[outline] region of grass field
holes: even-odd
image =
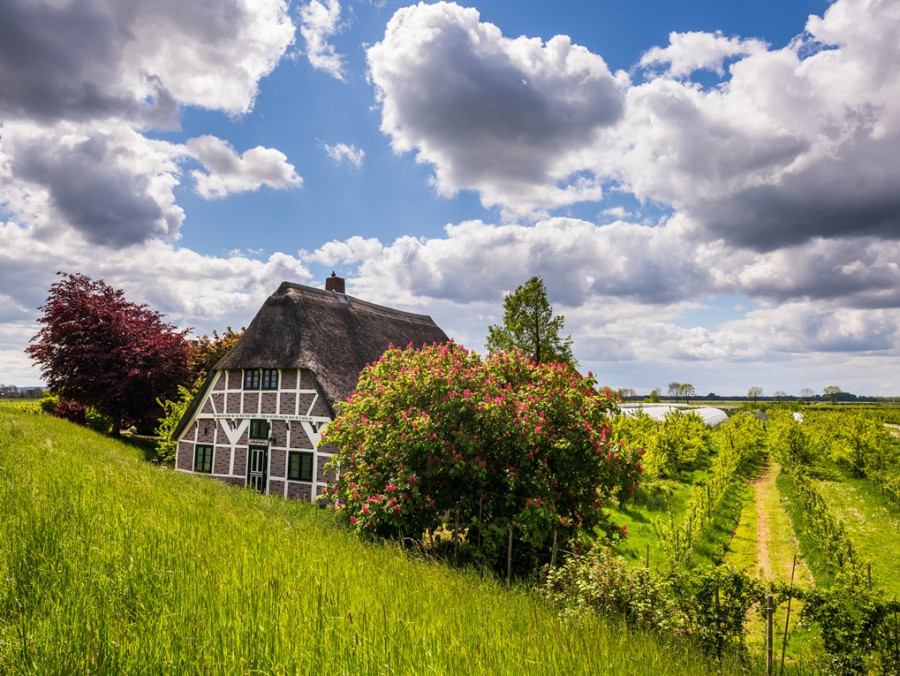
[[[815,484],[831,508],[846,525],[851,538],[863,559],[871,563],[874,584],[889,596],[900,593],[900,507],[886,499],[868,480],[854,477],[832,465],[827,465],[819,475],[820,479]]]
[[[142,450],[30,410],[0,404],[0,669],[1,673],[149,673],[531,674],[644,673],[696,674],[730,670],[730,665],[711,665],[687,643],[660,644],[655,638],[585,617],[563,620],[524,586],[508,587],[475,571],[453,570],[427,560],[411,559],[395,546],[362,543],[336,526],[328,511],[176,473],[145,462]]]

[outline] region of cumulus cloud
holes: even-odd
[[[378,259],[385,248],[377,238],[364,238],[360,236],[353,236],[346,241],[329,241],[309,255],[310,260],[318,262],[328,266],[351,263],[357,263],[371,259]]]
[[[338,143],[333,145],[323,144],[324,149],[329,157],[339,164],[345,160],[357,168],[361,167],[366,153],[361,149],[352,144]]]
[[[285,280],[304,283],[313,283],[308,267],[299,258],[277,252],[263,259],[236,254],[224,257],[204,255],[157,240],[133,244],[118,249],[88,242],[65,231],[51,241],[35,238],[28,228],[0,220],[0,267],[4,283],[3,314],[0,326],[0,370],[4,379],[22,384],[38,384],[40,377],[36,369],[30,368],[21,351],[36,331],[37,308],[45,301],[50,285],[56,281],[55,271],[80,272],[124,290],[130,300],[147,304],[165,314],[168,321],[184,328],[192,327],[196,336],[229,326],[237,328],[247,324],[267,297]]]
[[[704,91],[694,85],[656,78],[629,89],[624,122],[606,137],[619,152],[606,155],[604,173],[617,175],[639,197],[663,201],[701,223],[710,235],[759,251],[770,251],[816,239],[867,236],[896,239],[900,231],[900,74],[893,66],[899,57],[900,11],[894,3],[877,0],[839,0],[821,17],[810,17],[805,33],[783,49],[769,51],[756,48],[730,66],[730,78],[719,87]]]
[[[197,170],[190,172],[196,183],[196,192],[205,199],[220,199],[230,194],[254,190],[264,186],[275,188],[298,187],[302,185],[302,178],[297,175],[292,164],[288,163],[285,154],[275,149],[257,146],[239,155],[228,142],[210,135],[205,135],[187,140],[187,149],[193,157],[202,163],[207,173]]]
[[[0,9],[0,115],[5,119],[21,117],[46,121],[101,119],[112,116],[138,120],[167,118],[174,124],[173,100],[237,114],[249,111],[255,98],[259,79],[271,71],[293,39],[294,31],[283,0],[189,3],[166,0],[150,4],[136,0],[81,0],[77,2],[32,2],[28,0],[6,0]]]
[[[550,218],[528,226],[471,221],[445,227],[445,236],[429,238],[400,237],[389,243],[358,237],[331,242],[300,258],[328,265],[356,266],[347,283],[351,293],[374,301],[430,314],[461,343],[481,350],[487,326],[502,319],[502,297],[534,274],[544,278],[554,310],[566,315],[566,330],[575,337],[576,356],[589,368],[605,370],[622,378],[612,384],[655,387],[669,379],[702,378],[721,384],[729,379],[721,373],[728,363],[765,364],[798,359],[804,368],[827,374],[826,366],[838,354],[847,359],[867,353],[883,364],[897,356],[900,335],[899,250],[881,247],[876,239],[835,242],[823,239],[764,255],[718,242],[704,242],[694,223],[679,215],[656,227],[624,222],[598,225],[575,219]],[[785,380],[773,385],[781,389],[800,387],[804,373],[799,365],[785,370]],[[697,314],[720,319],[701,323],[693,319]],[[732,307],[722,308],[722,298],[731,298]],[[694,374],[682,372],[689,363]]]
[[[305,41],[307,58],[312,66],[327,73],[338,80],[344,80],[344,57],[336,52],[334,45],[328,41],[339,32],[340,28],[339,22],[341,9],[339,0],[313,0],[301,8],[300,13],[302,23],[300,28],[301,34]]]
[[[511,215],[602,197],[602,188],[591,175],[580,173],[585,167],[584,149],[594,143],[600,130],[616,122],[623,115],[623,87],[628,77],[614,77],[601,57],[571,42],[567,36],[556,36],[545,43],[536,38],[506,38],[495,25],[480,21],[479,12],[444,1],[431,5],[420,4],[397,11],[388,24],[383,40],[368,50],[368,63],[382,113],[381,130],[390,136],[395,152],[416,151],[418,161],[433,165],[435,185],[441,194],[451,195],[462,189],[478,190],[485,206],[501,205]]]
[[[0,156],[4,161],[0,173],[0,199],[11,212],[35,228],[35,234],[47,236],[71,227],[90,243],[124,247],[152,237],[174,238],[184,218],[182,209],[176,205],[173,191],[179,171],[176,160],[181,154],[179,147],[169,143],[147,139],[124,123],[107,123],[102,130],[87,125],[63,122],[47,127],[21,122],[4,124],[0,147]]]
[[[652,67],[661,64],[669,64],[665,72],[672,77],[685,77],[697,70],[703,69],[712,71],[724,76],[724,60],[738,56],[744,56],[765,51],[767,45],[760,40],[750,39],[744,40],[733,37],[726,38],[718,30],[716,33],[694,32],[681,33],[673,32],[669,35],[670,45],[664,48],[654,46],[641,57],[639,65],[645,67]]]
[[[210,198],[267,185],[275,187],[299,186],[302,182],[281,152],[258,147],[231,158],[205,136],[186,147],[149,138],[148,130],[176,128],[181,105],[197,106],[237,115],[253,109],[259,80],[273,69],[293,39],[294,31],[284,0],[187,3],[165,0],[151,4],[130,0],[79,0],[75,2],[38,2],[11,0],[0,5],[0,204],[14,219],[31,225],[40,236],[70,228],[92,243],[122,248],[152,238],[176,239],[185,214],[175,201],[174,190],[181,180],[181,165],[193,153],[207,166],[208,174],[194,172],[200,194]]]
[[[900,61],[900,7],[889,0],[838,0],[820,17],[810,17],[805,31],[784,48],[770,49],[762,41],[707,33],[672,33],[669,46],[650,49],[639,62],[647,68],[643,82],[634,85],[625,74],[611,75],[602,59],[560,35],[549,40],[504,37],[496,26],[481,21],[477,11],[446,2],[402,8],[390,20],[383,40],[368,50],[370,73],[381,107],[381,127],[397,152],[415,152],[417,160],[433,166],[435,187],[446,196],[465,188],[478,191],[485,206],[498,206],[507,216],[535,215],[583,200],[601,200],[605,189],[624,190],[641,200],[662,204],[700,224],[709,238],[762,252],[801,244],[819,238],[876,237],[892,240],[900,237],[900,71],[894,65]],[[708,69],[722,76],[718,86],[706,88],[684,79],[697,69]]]

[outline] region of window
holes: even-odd
[[[269,435],[269,422],[266,420],[261,420],[255,419],[250,421],[249,437],[255,439],[268,439]]]
[[[250,389],[260,389],[260,369],[246,369],[244,372],[244,382],[243,387],[245,390]]]
[[[278,389],[279,373],[277,369],[262,369],[261,378],[262,385],[260,386],[265,390],[274,390]]]
[[[313,478],[313,453],[305,452],[290,452],[288,455],[288,480],[312,482]]]
[[[195,450],[194,471],[202,473],[212,473],[213,446],[209,445],[196,445]]]

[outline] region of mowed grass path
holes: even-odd
[[[154,467],[129,446],[59,420],[0,407],[0,673],[95,674],[247,673],[412,674],[696,674],[729,669],[727,665],[710,665],[684,642],[662,647],[655,638],[609,626],[592,617],[564,619],[523,586],[509,588],[492,578],[408,557],[395,546],[362,543],[336,525],[330,512]]]

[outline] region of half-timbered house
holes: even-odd
[[[176,470],[204,474],[226,482],[300,500],[314,500],[328,481],[324,468],[336,449],[320,442],[325,427],[334,418],[336,404],[351,395],[363,367],[379,358],[390,345],[401,346],[447,342],[447,336],[429,317],[380,306],[346,295],[343,279],[331,275],[324,290],[285,282],[269,297],[232,350],[217,363],[175,430],[177,441]]]

